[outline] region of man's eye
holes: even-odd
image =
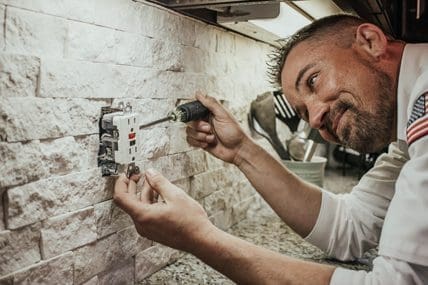
[[[307,83],[310,88],[313,88],[316,82],[318,75],[317,73],[312,75],[308,78]]]

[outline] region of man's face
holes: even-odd
[[[326,140],[344,145],[361,152],[366,153],[378,151],[387,145],[391,140],[394,130],[395,95],[392,79],[368,60],[369,56],[365,58],[354,48],[340,48],[332,44],[315,45],[307,40],[296,45],[290,52],[284,65],[281,76],[283,91],[288,100],[304,120],[308,121],[312,128],[319,129],[321,136]]]

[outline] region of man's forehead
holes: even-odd
[[[286,84],[288,85],[293,84],[297,76],[298,72],[308,64],[311,64],[316,61],[315,54],[319,48],[308,42],[304,40],[304,42],[299,43],[291,49],[284,63],[283,68],[281,74],[281,80],[283,85]]]

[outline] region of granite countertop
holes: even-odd
[[[345,263],[330,259],[320,250],[314,246],[306,242],[289,228],[286,224],[282,222],[267,205],[254,215],[231,227],[228,232],[236,236],[258,245],[289,256],[305,260],[331,264],[357,270],[369,270],[371,261],[376,255],[376,251],[371,251],[359,262]],[[140,283],[140,285],[149,284],[236,284],[188,253],[183,258],[155,273],[145,280]],[[327,170],[325,178],[325,188],[332,192],[336,193],[347,192],[355,185],[358,179],[356,173],[347,173],[347,176],[342,176],[340,170]]]

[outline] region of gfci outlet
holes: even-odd
[[[140,116],[132,111],[132,107],[129,103],[125,105],[121,102],[118,108],[102,107],[100,123],[100,146],[98,156],[98,166],[101,167],[103,176],[118,175],[118,170],[120,164],[130,164],[135,162],[138,151],[138,145]]]

